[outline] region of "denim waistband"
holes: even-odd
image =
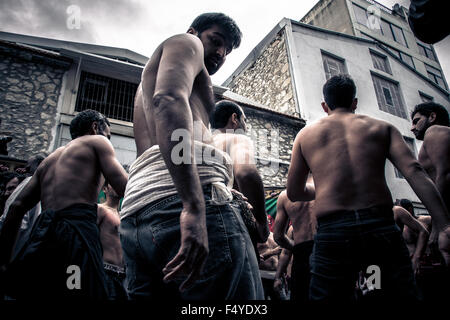
[[[141,213],[146,212],[153,211],[166,205],[170,203],[174,203],[178,200],[181,205],[181,200],[179,197],[178,193],[173,195],[172,195],[149,203],[132,215],[133,216],[139,216]],[[212,196],[211,184],[207,184],[202,186],[202,190],[206,201],[210,200]]]
[[[358,221],[371,219],[382,220],[393,222],[393,215],[392,206],[388,205],[379,205],[371,207],[362,209],[352,210],[339,210],[318,218],[317,219],[318,226],[342,222],[347,221]]]
[[[292,253],[295,255],[300,255],[304,253],[309,253],[309,255],[312,251],[313,245],[314,245],[314,241],[312,240],[308,240],[310,241],[305,241],[295,245],[294,246],[292,250]]]

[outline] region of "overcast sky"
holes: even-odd
[[[285,17],[298,21],[311,9],[318,0],[234,0],[224,1],[202,0],[40,0],[0,0],[0,30],[10,32],[88,43],[125,48],[132,50],[149,57],[157,46],[168,37],[175,34],[186,32],[193,19],[202,12],[222,12],[232,17],[243,31],[243,39],[240,47],[227,56],[227,61],[221,69],[212,79],[214,84],[221,84],[238,66],[250,52],[281,19]],[[434,46],[445,73],[447,82],[450,78],[450,36]],[[396,2],[409,6],[409,0],[377,0],[390,8]],[[70,19],[78,7],[80,11],[80,24],[78,29],[75,20]],[[68,18],[72,25],[67,26]]]

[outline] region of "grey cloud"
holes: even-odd
[[[134,22],[142,17],[145,11],[142,5],[134,1],[118,0],[45,0],[41,1],[35,0],[2,0],[0,3],[0,30],[10,32],[26,34],[80,42],[96,43],[98,39],[97,31],[105,27],[100,24],[100,21],[106,21],[120,25]],[[77,5],[81,10],[81,21],[80,28],[69,29],[66,23],[69,15],[66,11],[70,5]]]

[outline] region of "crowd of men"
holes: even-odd
[[[355,112],[358,103],[355,84],[348,75],[335,75],[324,84],[322,109],[329,115],[302,129],[295,138],[285,191],[279,197],[273,235],[269,231],[264,202],[264,186],[256,166],[252,141],[246,135],[246,117],[241,107],[230,101],[215,103],[210,78],[223,64],[227,55],[241,44],[241,31],[232,19],[222,13],[206,13],[197,17],[186,32],[167,39],[155,51],[146,65],[135,97],[134,128],[137,156],[127,173],[116,158],[110,139],[110,125],[106,117],[92,109],[79,112],[70,124],[72,140],[45,158],[24,182],[15,175],[5,186],[18,192],[4,193],[8,200],[4,205],[0,238],[0,294],[5,299],[47,298],[106,299],[234,300],[291,299],[301,301],[350,301],[370,296],[386,299],[420,299],[435,292],[448,274],[450,243],[449,204],[450,134],[448,111],[442,106],[432,102],[417,105],[412,114],[412,131],[423,144],[417,161],[394,125]],[[395,207],[385,179],[384,169],[387,158],[402,173],[431,215],[417,219],[410,204],[404,200]],[[367,269],[378,267],[382,285],[371,285]],[[98,196],[103,187],[107,200],[97,206]],[[284,281],[292,255],[290,281]]]

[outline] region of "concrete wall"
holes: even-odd
[[[281,31],[256,60],[255,62],[233,80],[229,85],[230,90],[236,93],[260,103],[282,113],[295,114],[296,110],[291,81],[291,75],[289,69],[289,64],[287,54],[287,49],[284,36]]]
[[[315,7],[308,12],[301,20],[301,22],[309,24],[331,30],[335,31],[349,34],[354,35],[354,29],[353,29],[348,10],[346,0],[324,0],[317,3]]]
[[[321,49],[344,59],[348,73],[352,76],[357,86],[358,108],[356,112],[374,117],[391,123],[397,127],[404,136],[414,138],[414,136],[410,131],[411,122],[410,113],[416,104],[422,102],[419,95],[419,90],[433,97],[435,101],[449,107],[448,97],[435,87],[392,57],[388,55],[388,59],[393,75],[385,73],[374,68],[371,58],[369,48],[385,54],[373,44],[368,43],[309,29],[301,26],[293,25],[293,36],[297,53],[302,53],[292,61],[294,61],[295,74],[299,76],[295,80],[302,118],[306,119],[308,124],[327,115],[323,112],[320,104],[323,100],[322,87],[326,80],[322,60]],[[379,110],[375,91],[371,77],[371,71],[398,82],[402,98],[407,109],[408,119],[404,119]],[[404,179],[396,178],[392,164],[388,163],[386,167],[386,176],[394,198],[409,198],[415,201],[419,201]],[[420,150],[420,143],[416,142],[416,151]]]
[[[1,130],[14,138],[8,145],[9,156],[20,159],[25,160],[39,153],[48,153],[51,148],[51,143],[54,135],[58,110],[57,109],[58,101],[63,83],[65,69],[50,59],[38,57],[31,53],[8,46],[0,46],[0,112],[2,120]]]

